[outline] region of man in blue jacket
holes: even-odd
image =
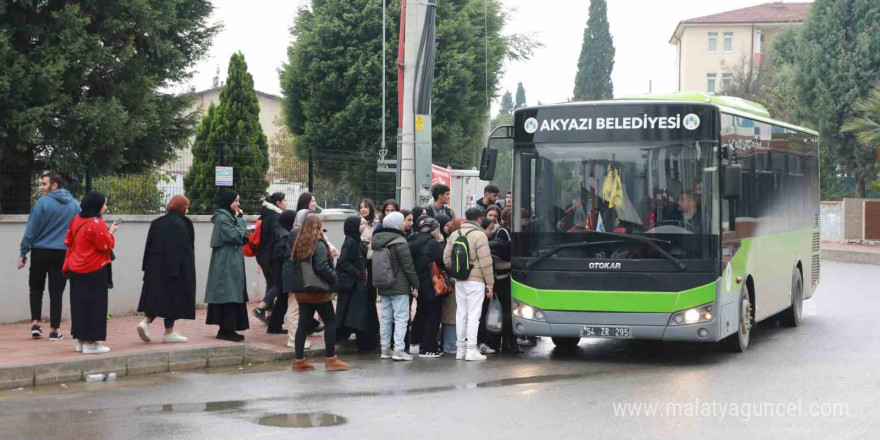
[[[42,331],[40,327],[43,294],[47,276],[49,283],[51,340],[61,340],[63,336],[59,331],[62,309],[62,299],[67,280],[61,272],[67,249],[64,242],[70,221],[80,212],[80,206],[64,187],[64,180],[59,174],[52,172],[41,177],[40,186],[43,195],[32,208],[21,244],[18,266],[19,271],[25,267],[28,252],[31,253],[29,280],[31,317],[32,321],[31,336],[36,339],[42,337]]]

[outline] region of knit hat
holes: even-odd
[[[383,218],[382,222],[385,228],[395,229],[403,232],[403,228],[404,216],[399,212],[392,212]]]
[[[417,229],[421,232],[432,232],[440,228],[439,222],[433,218],[425,216],[419,220]]]

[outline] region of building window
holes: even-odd
[[[716,89],[716,74],[714,73],[708,73],[707,76],[707,92],[710,93],[715,93]]]
[[[718,33],[716,32],[709,32],[708,35],[708,51],[711,52],[716,52],[717,48],[717,39]]]
[[[762,40],[762,32],[761,30],[757,30],[755,31],[754,40],[754,53],[759,54],[763,52],[761,52]]]
[[[722,77],[721,82],[722,92],[724,92],[728,91],[732,84],[732,74],[730,73],[722,73]]]
[[[732,51],[733,41],[733,32],[725,32],[724,35],[724,44],[723,48],[724,52],[730,52]]]

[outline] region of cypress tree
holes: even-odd
[[[584,39],[580,56],[578,62],[578,70],[575,81],[573,101],[608,99],[613,98],[613,87],[611,79],[615,52],[607,18],[606,0],[591,0],[589,10],[589,16],[584,33]]]
[[[242,209],[246,212],[255,214],[268,186],[266,175],[268,168],[268,144],[259,121],[259,106],[251,75],[247,71],[247,65],[241,52],[231,56],[225,87],[221,92],[218,106],[210,106],[199,127],[193,149],[193,164],[184,181],[186,192],[191,201],[191,211],[199,213],[210,213],[215,208],[220,192],[226,188],[215,186],[215,166],[233,167],[233,190],[240,194]]]
[[[513,99],[510,92],[506,91],[502,98],[500,106],[500,110],[499,115],[507,115],[511,114],[514,108],[514,104]]]
[[[875,0],[817,0],[813,5],[809,16],[802,28],[802,36],[796,56],[797,64],[794,86],[797,103],[797,116],[815,127],[820,134],[822,154],[835,159],[838,170],[855,178],[859,197],[864,197],[865,183],[876,176],[875,159],[871,148],[859,144],[852,133],[841,131],[842,125],[854,116],[854,104],[870,94],[873,81],[880,80],[880,4]],[[836,179],[835,170],[823,167],[823,187],[828,179]]]
[[[526,97],[524,87],[520,81],[518,84],[516,95],[515,108],[521,108],[526,106]]]

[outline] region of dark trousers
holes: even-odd
[[[32,249],[31,254],[31,262],[29,272],[29,282],[31,319],[38,322],[41,318],[43,293],[46,285],[46,278],[48,277],[48,283],[50,306],[50,327],[59,328],[61,319],[63,294],[67,281],[62,272],[66,252],[62,250]]]
[[[423,300],[420,296],[417,306],[417,318],[413,324],[420,325],[421,329],[420,352],[437,352],[441,351],[438,345],[438,336],[441,319],[442,303],[441,298],[435,297],[429,300]]]
[[[494,290],[494,294],[497,295],[502,307],[502,331],[500,335],[501,339],[502,348],[506,350],[515,350],[518,348],[516,344],[516,337],[513,331],[512,322],[512,308],[511,285],[511,280],[509,276],[508,277],[495,280]]]
[[[258,264],[264,276],[266,284],[266,293],[262,300],[267,306],[267,308],[271,308],[278,294],[278,284],[276,286],[275,273],[273,264],[267,256],[261,256],[257,258]],[[271,250],[265,250],[265,252],[269,252]]]
[[[284,318],[288,308],[288,294],[279,294],[281,290],[281,285],[283,264],[280,260],[273,263],[273,271],[274,269],[273,279],[275,283],[274,288],[275,293],[274,306],[270,303],[267,303],[267,307],[271,308],[272,312],[269,318],[269,322],[267,332],[281,332],[283,327]]]
[[[332,357],[336,355],[335,351],[336,335],[335,314],[332,302],[329,301],[320,303],[299,303],[299,321],[295,336],[295,359],[304,359],[304,348],[306,337],[313,328],[312,323],[314,314],[317,312],[323,321],[325,326],[324,332],[324,339],[326,350],[326,357]]]
[[[170,329],[174,327],[175,319],[165,318],[164,319],[164,326],[166,329]],[[156,316],[152,316],[148,315],[146,316],[150,323],[151,323],[155,320]]]

